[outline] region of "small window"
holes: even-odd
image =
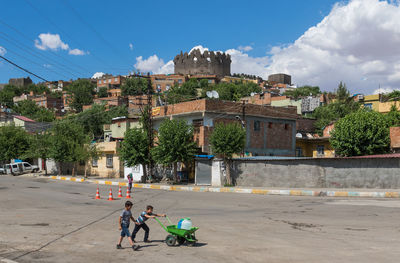
[[[101,84],[101,80],[99,80],[99,84]]]
[[[167,92],[170,88],[170,85],[166,85],[166,90]]]
[[[317,155],[320,156],[324,156],[324,145],[317,145]]]
[[[106,167],[108,168],[112,168],[113,166],[113,154],[106,154]]]
[[[182,79],[178,79],[178,83],[182,83]]]
[[[111,83],[111,79],[108,79],[108,82]]]
[[[113,81],[118,82],[118,78],[117,77],[113,79],[115,80]]]
[[[96,158],[92,159],[92,167],[98,167],[98,160],[99,159]]]
[[[364,104],[364,107],[367,109],[372,109],[372,103],[366,103],[368,104]]]
[[[208,83],[211,84],[212,82],[211,78],[210,80],[209,78]]]
[[[284,126],[285,130],[288,130],[289,128],[289,124],[285,124]]]
[[[254,121],[254,131],[260,131],[260,121]]]
[[[268,128],[272,128],[272,122],[269,122],[268,124]]]

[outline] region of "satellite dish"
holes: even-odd
[[[302,138],[302,134],[301,133],[297,133],[296,136],[296,138]]]
[[[250,97],[255,97],[253,96],[257,93],[252,92],[250,95],[252,96]]]
[[[211,91],[207,91],[206,94],[208,98],[212,98],[212,94],[213,95]]]
[[[212,93],[212,97],[215,98],[219,98],[219,95],[217,91],[214,90],[210,93]]]

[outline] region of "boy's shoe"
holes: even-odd
[[[138,250],[139,249],[139,245],[133,245],[132,248],[134,251]]]
[[[116,247],[118,249],[122,249],[122,248],[121,244],[117,244]]]

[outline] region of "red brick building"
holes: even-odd
[[[64,107],[63,98],[61,97],[55,97],[51,95],[53,94],[43,94],[43,95],[32,98],[32,102],[33,100],[38,106],[43,107],[49,109],[53,109],[57,115],[61,115],[62,113],[62,111],[61,111]]]
[[[157,131],[164,118],[179,119],[183,119],[194,126],[195,133],[194,136],[195,140],[204,153],[211,154],[212,152],[209,141],[209,138],[215,125],[219,123],[236,122],[244,125],[246,132],[246,140],[245,151],[246,155],[257,156],[295,156],[296,112],[296,107],[279,107],[265,106],[226,101],[203,99],[165,106],[153,108],[154,127]]]
[[[120,88],[121,85],[125,79],[126,78],[120,75],[116,76],[108,75],[104,75],[104,76],[98,79],[97,80],[97,86],[98,90],[100,87],[107,87],[107,89],[111,89]]]

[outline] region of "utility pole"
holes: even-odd
[[[148,72],[147,77],[147,105],[148,125],[147,123],[148,131],[147,129],[148,134],[149,146],[148,144],[149,151],[148,149],[149,170],[148,168],[149,174],[148,179],[151,183],[153,172],[153,162],[151,154],[151,150],[154,146],[153,141],[153,134],[152,113],[152,90],[150,74]]]

